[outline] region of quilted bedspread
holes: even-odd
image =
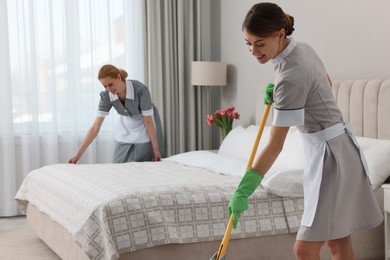
[[[164,160],[160,162],[82,165],[60,164],[46,166],[30,172],[25,179],[16,196],[19,205],[25,210],[27,203],[31,203],[69,231],[74,240],[91,259],[117,259],[121,253],[172,243],[192,243],[217,240],[222,240],[228,221],[227,204],[242,177],[222,174],[213,168],[192,166],[173,160]],[[254,237],[297,232],[303,211],[303,198],[290,198],[271,195],[260,186],[249,199],[249,209],[244,212],[236,229],[232,230],[231,239]]]

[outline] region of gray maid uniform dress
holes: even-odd
[[[355,232],[370,229],[379,225],[383,220],[383,215],[374,196],[368,176],[365,160],[360,150],[349,124],[343,122],[342,115],[335,101],[327,75],[326,71],[321,61],[312,48],[304,43],[297,43],[290,37],[288,47],[272,60],[275,76],[273,126],[296,126],[300,130],[305,152],[304,187],[304,210],[300,228],[297,235],[297,240],[310,241],[326,241],[345,237]]]
[[[165,153],[162,128],[158,110],[152,103],[150,93],[147,87],[139,81],[131,80],[125,80],[126,86],[126,98],[124,106],[117,96],[107,91],[100,92],[101,99],[98,110],[98,116],[103,117],[108,116],[111,107],[114,107],[120,116],[118,128],[116,134],[116,144],[113,161],[115,163],[121,163],[135,161],[151,161],[154,155],[152,145],[144,121],[144,116],[153,116],[161,157],[165,157]]]

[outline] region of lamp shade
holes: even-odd
[[[199,61],[192,61],[192,76],[191,81],[192,85],[207,86],[226,86],[227,64],[223,62]]]

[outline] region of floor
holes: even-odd
[[[17,216],[13,217],[0,217],[0,230],[8,229],[18,227],[22,227],[27,226],[26,221],[26,217],[24,216]]]
[[[0,260],[7,260],[62,260],[40,239],[39,239],[33,231],[27,227],[27,222],[25,216],[18,216],[16,217],[0,217]]]

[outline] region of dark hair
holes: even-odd
[[[106,77],[109,77],[114,79],[118,77],[119,74],[123,80],[127,78],[128,74],[125,70],[119,69],[112,65],[108,64],[103,66],[102,66],[100,70],[99,69],[98,78],[99,80]]]
[[[277,5],[273,3],[264,3],[266,2],[256,4],[249,10],[242,25],[242,30],[246,30],[251,33],[258,36],[263,37],[268,37],[277,31],[284,29],[286,36],[291,35],[295,29],[294,28],[294,17],[287,14]]]

